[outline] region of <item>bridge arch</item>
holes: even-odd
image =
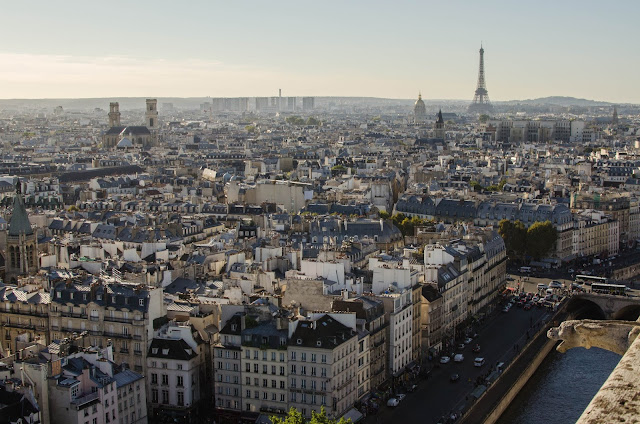
[[[569,301],[566,309],[570,319],[586,319],[605,320],[607,317],[605,311],[597,303],[579,296],[574,296]]]
[[[636,321],[640,316],[640,304],[632,304],[623,307],[614,313],[612,317],[615,320]]]

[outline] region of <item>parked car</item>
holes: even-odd
[[[411,385],[406,389],[410,392],[414,392],[418,387],[417,384],[413,384]]]
[[[450,376],[450,380],[451,382],[455,382],[459,380],[460,377],[459,374],[455,373]]]
[[[537,288],[540,292],[540,290],[544,290],[548,289],[548,286],[544,284],[540,283],[537,286]]]
[[[509,312],[510,308],[509,306],[505,306],[502,310],[502,312],[507,313],[505,312]]]
[[[470,337],[466,337],[468,338],[465,338],[464,342],[465,344],[469,344],[471,343],[473,339]]]
[[[454,357],[454,362],[461,362],[465,359],[464,358],[463,354],[456,354]]]
[[[560,282],[555,280],[550,282],[549,287],[550,288],[558,289],[563,288],[563,284]]]
[[[446,364],[450,362],[450,357],[448,356],[442,356],[440,359],[440,363],[442,364]]]
[[[474,366],[476,367],[480,367],[484,365],[485,363],[485,358],[481,357],[476,357],[474,360]]]
[[[458,346],[459,351],[460,350],[463,350],[464,349],[466,345],[464,343],[460,343]]]
[[[498,362],[496,365],[496,370],[498,371],[502,371],[504,367],[505,363],[503,362]]]
[[[387,406],[391,407],[395,407],[399,405],[400,401],[396,398],[390,398],[387,402]]]

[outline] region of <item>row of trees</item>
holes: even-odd
[[[323,125],[321,121],[313,117],[309,117],[306,121],[303,117],[297,116],[290,116],[285,119],[286,122],[291,125],[296,125],[301,126],[305,125],[312,126],[318,126]]]
[[[557,240],[557,231],[550,221],[538,222],[534,223],[527,229],[523,223],[519,220],[512,222],[506,219],[502,219],[499,224],[499,233],[504,240],[508,256],[513,260],[521,260],[526,256],[530,256],[537,260],[546,256],[554,246]]]
[[[306,420],[302,414],[297,409],[293,408],[290,409],[286,417],[282,419],[275,416],[270,417],[272,423],[275,424],[351,424],[352,420],[346,420],[342,418],[338,421],[327,417],[324,407],[321,407],[321,411],[319,414],[312,410],[312,417],[310,420]]]
[[[382,219],[391,219],[393,223],[401,232],[405,236],[409,235],[412,236],[414,235],[414,230],[416,227],[423,226],[430,224],[433,224],[433,221],[416,217],[408,217],[401,213],[397,213],[392,216],[387,212],[382,211],[379,214]]]

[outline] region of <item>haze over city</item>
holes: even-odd
[[[0,98],[54,98],[164,96],[273,96],[280,87],[286,95],[361,96],[414,99],[420,90],[425,99],[471,99],[476,84],[478,52],[481,42],[485,48],[486,83],[493,101],[534,98],[557,95],[624,103],[640,102],[635,74],[640,61],[630,42],[640,37],[640,31],[634,21],[640,10],[638,2],[607,3],[592,1],[551,2],[461,1],[454,4],[446,2],[349,2],[327,1],[313,4],[293,1],[261,2],[219,2],[193,1],[179,4],[165,1],[112,2],[108,4],[74,1],[61,2],[11,2],[3,6],[4,22],[0,32],[6,42],[0,50]]]

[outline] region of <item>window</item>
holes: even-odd
[[[307,353],[303,352],[301,354],[301,361],[305,362],[306,360],[306,354]]]
[[[177,393],[177,397],[178,401],[177,402],[179,406],[183,406],[184,404],[184,394],[182,391],[178,391]]]
[[[281,402],[285,402],[285,394],[283,393],[281,394],[280,395],[280,400]]]
[[[267,374],[268,372],[268,367],[267,365],[263,365],[263,369],[262,370],[263,374]]]
[[[246,396],[247,398],[251,398],[251,390],[246,390]]]
[[[151,376],[151,383],[153,384],[157,384],[158,378],[157,380],[157,375],[156,373],[152,373]]]
[[[254,364],[254,373],[258,373],[259,371],[259,366],[256,362],[256,364]]]
[[[324,354],[322,354],[321,357],[321,361],[322,363],[326,363],[327,361],[327,356]]]
[[[144,299],[139,299],[139,306],[144,306]]]
[[[311,362],[314,362],[314,364],[317,360],[317,354],[311,354]]]
[[[291,374],[296,374],[296,366],[297,365],[293,364],[291,366]]]
[[[278,373],[282,376],[285,375],[285,368],[284,366],[280,366],[280,373]]]
[[[177,376],[177,385],[178,387],[182,387],[183,385],[183,376]]]
[[[177,367],[178,370],[182,370],[183,369],[183,365],[182,364],[178,364]]]
[[[280,353],[279,356],[280,362],[284,362],[285,360],[285,355],[284,353]]]
[[[276,361],[276,352],[272,352],[271,355],[271,361]]]
[[[250,363],[246,363],[245,366],[245,370],[246,372],[250,372],[251,370],[251,365]]]
[[[276,373],[276,366],[274,365],[272,366],[271,367],[271,374],[275,375]]]
[[[168,385],[168,376],[167,374],[163,374],[162,377],[162,385]]]

